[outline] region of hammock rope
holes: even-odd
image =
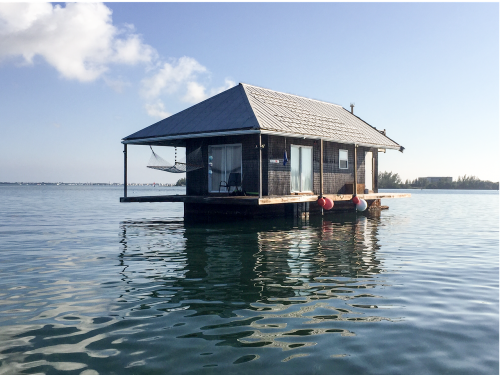
[[[186,161],[177,161],[177,147],[175,147],[175,155],[174,164],[169,163],[160,156],[156,154],[150,144],[150,148],[152,152],[149,162],[147,166],[149,168],[163,171],[171,173],[184,173],[203,168],[203,161],[201,151],[201,146],[187,155]]]

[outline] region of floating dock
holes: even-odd
[[[260,198],[257,196],[199,196],[177,195],[156,195],[154,196],[121,197],[119,201],[123,203],[132,202],[138,202],[142,203],[149,202],[169,202],[186,203],[201,204],[232,205],[257,206],[267,205],[297,203],[315,202],[319,199],[319,195],[297,195],[275,196],[268,196]],[[372,193],[368,194],[358,194],[357,197],[367,201],[371,201],[389,198],[404,198],[411,197],[411,194],[403,193]],[[323,197],[331,198],[334,202],[349,201],[353,198],[351,194],[344,195],[328,194],[324,194]]]
[[[334,200],[334,208],[328,211],[322,209],[316,202],[320,196],[316,195],[302,195],[268,196],[260,198],[256,196],[204,196],[170,195],[124,197],[120,198],[121,202],[171,202],[184,203],[184,219],[188,222],[199,222],[240,219],[245,218],[250,219],[280,217],[303,217],[311,215],[323,215],[331,213],[348,212],[357,210],[352,200],[352,195],[343,195],[327,194],[323,196]],[[358,198],[363,199],[367,202],[369,211],[380,210],[388,207],[381,206],[381,198],[407,198],[412,194],[400,193],[371,193],[369,194],[357,194]]]

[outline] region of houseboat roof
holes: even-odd
[[[402,151],[403,147],[369,124],[339,105],[275,91],[241,83],[236,86],[214,96],[128,136],[122,139],[122,143],[152,145],[173,145],[182,146],[187,138],[191,138],[259,133],[282,136],[321,139],[334,142],[387,149],[396,149]]]

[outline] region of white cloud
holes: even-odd
[[[147,103],[145,104],[145,108],[149,116],[161,118],[165,118],[170,116],[171,114],[165,111],[164,105],[162,101],[161,100],[157,100],[153,103]]]
[[[132,34],[133,28],[127,24],[122,31],[112,24],[111,10],[102,3],[68,3],[64,8],[59,5],[54,6],[49,3],[0,3],[0,59],[15,56],[22,56],[27,63],[33,63],[33,58],[38,55],[42,57],[51,65],[56,68],[63,77],[70,79],[75,79],[83,82],[96,80],[108,70],[110,64],[134,64],[142,62],[151,62],[156,55],[155,49],[148,45],[143,43],[138,35]]]
[[[142,94],[145,98],[149,99],[157,97],[162,94],[172,94],[180,89],[185,87],[187,83],[194,80],[198,74],[208,72],[205,67],[192,58],[185,56],[171,63],[164,63],[158,71],[152,76],[142,80]]]
[[[158,54],[155,49],[143,42],[132,24],[125,24],[119,29],[112,23],[112,11],[103,3],[67,3],[64,7],[47,3],[0,3],[0,60],[20,56],[26,64],[33,64],[35,57],[39,56],[56,69],[64,78],[87,82],[101,78],[110,87],[117,92],[122,92],[125,87],[132,85],[122,78],[110,78],[110,71],[113,64],[129,64],[146,63],[149,75],[141,81],[140,95],[146,100],[145,109],[150,116],[163,118],[169,116],[161,97],[171,95],[184,102],[196,103],[236,85],[233,81],[226,79],[223,86],[209,89],[210,75],[208,69],[193,58],[186,56],[160,63]]]
[[[187,82],[186,86],[186,93],[183,97],[182,100],[186,102],[193,103],[197,103],[207,98],[206,91],[206,87],[201,84],[197,82],[193,81],[189,82]]]
[[[234,86],[235,82],[226,78],[225,83],[223,86],[208,90],[207,86],[199,81],[207,80],[209,73],[208,69],[191,57],[185,56],[177,60],[174,60],[169,63],[164,63],[150,76],[142,80],[141,85],[141,94],[146,100],[150,102],[146,107],[148,114],[154,117],[161,117],[160,113],[165,113],[162,101],[161,104],[161,109],[158,109],[158,101],[151,103],[161,96],[175,94],[179,96],[182,101],[194,104],[206,99],[227,89]]]

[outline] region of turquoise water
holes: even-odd
[[[0,186],[0,374],[329,374],[496,374],[499,368],[498,274],[499,236],[498,191],[412,191],[412,198],[383,200],[391,208],[376,215],[350,215],[318,217],[305,221],[279,219],[227,224],[184,225],[181,204],[166,203],[119,204],[120,187],[92,186]],[[183,194],[183,188],[133,187],[128,195]]]

